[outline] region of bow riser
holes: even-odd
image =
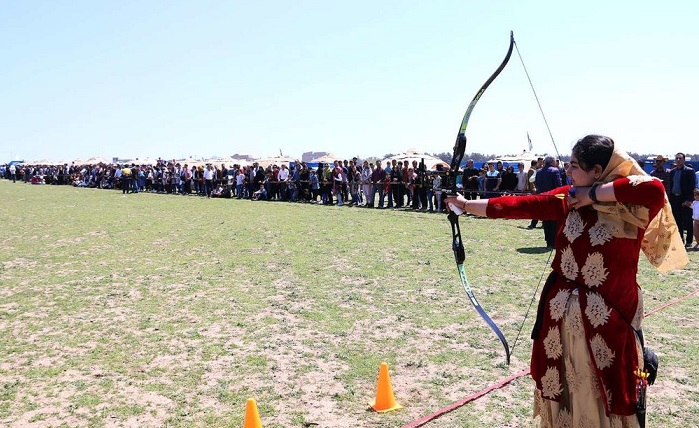
[[[451,194],[456,194],[456,180],[462,159],[465,153],[467,139],[465,135],[469,120],[475,106],[488,87],[506,66],[511,56],[514,45],[514,39],[513,32],[511,32],[509,49],[503,61],[478,91],[469,105],[461,123],[455,144],[450,170],[447,174],[444,195]],[[506,351],[506,363],[510,364],[510,349],[505,336],[484,310],[476,298],[466,276],[464,265],[465,253],[458,222],[458,215],[451,210],[448,216],[452,229],[452,248],[462,284],[473,306],[498,337]]]

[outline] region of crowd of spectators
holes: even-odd
[[[155,165],[118,164],[68,165],[7,165],[0,167],[0,175],[11,180],[34,184],[63,185],[92,188],[121,190],[123,194],[144,192],[177,195],[188,195],[272,201],[305,202],[313,204],[357,206],[372,208],[405,208],[433,212],[444,212],[441,200],[443,174],[441,170],[429,171],[415,161],[367,162],[354,159],[310,166],[303,162],[264,166],[254,163],[247,165],[191,165],[170,161],[158,160]],[[469,160],[461,175],[457,176],[457,187],[464,190],[469,198],[486,198],[503,193],[530,192],[535,190],[533,174],[541,166],[534,162],[527,171],[521,162],[516,172],[513,166],[505,168],[501,162],[487,164],[482,168],[474,168],[473,161]]]
[[[312,166],[302,162],[263,166],[255,162],[251,165],[192,165],[160,160],[154,165],[119,164],[69,165],[42,165],[12,164],[0,166],[0,176],[9,180],[41,185],[69,185],[80,187],[121,190],[124,194],[145,192],[174,195],[246,199],[261,201],[281,201],[328,205],[407,209],[434,212],[445,212],[442,200],[444,173],[439,164],[436,171],[429,171],[416,161],[367,162],[354,159]],[[501,162],[488,162],[478,169],[470,159],[456,179],[456,187],[463,192],[466,199],[485,199],[504,194],[540,193],[570,183],[565,171],[568,166],[551,157],[535,159],[527,166],[521,161],[515,170],[513,165],[506,166]],[[686,163],[684,154],[678,153],[671,168],[667,168],[668,160],[661,156],[656,158],[650,174],[664,183],[684,243],[689,249],[694,239],[698,244],[694,249],[699,250],[699,171],[695,171]],[[553,248],[556,225],[543,221],[546,245]],[[528,228],[535,228],[539,220],[532,220]]]

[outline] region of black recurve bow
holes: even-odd
[[[451,209],[448,215],[452,231],[452,247],[460,278],[463,286],[473,306],[498,337],[504,348],[506,355],[506,363],[510,364],[510,347],[503,333],[485,311],[476,298],[467,278],[464,266],[465,252],[461,235],[458,217],[460,214]],[[475,106],[485,91],[506,66],[513,52],[514,42],[513,31],[510,35],[510,45],[504,60],[478,91],[469,105],[461,123],[453,150],[453,157],[447,177],[446,187],[450,189],[448,193],[456,195],[456,180],[462,159],[465,153],[467,139],[465,134],[470,116]]]

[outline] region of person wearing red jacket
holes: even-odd
[[[467,200],[462,197],[449,197],[446,202],[449,209],[494,218],[525,219],[537,218],[547,221],[556,221],[555,252],[552,269],[540,297],[537,318],[532,336],[531,374],[536,384],[534,395],[534,418],[540,418],[540,427],[639,427],[641,415],[637,401],[635,369],[644,366],[641,326],[643,303],[636,277],[640,252],[661,272],[682,268],[688,261],[661,181],[646,174],[631,157],[616,146],[611,138],[589,134],[577,142],[572,151],[571,160],[566,172],[572,183],[537,195],[506,196],[482,200]]]

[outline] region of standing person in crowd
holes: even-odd
[[[171,188],[170,193],[174,195],[179,194],[181,187],[181,170],[179,164],[175,164],[170,168],[171,176]]]
[[[694,199],[691,205],[692,211],[693,228],[694,238],[696,243],[692,250],[695,251],[699,251],[699,188],[694,188]]]
[[[236,198],[241,200],[244,196],[244,184],[245,176],[244,172],[242,168],[241,168],[237,171],[236,178]]]
[[[391,175],[387,172],[384,177],[383,188],[387,203],[387,208],[393,208],[394,206],[391,189],[392,185],[391,179]],[[386,171],[385,168],[384,171]]]
[[[515,191],[518,184],[518,179],[517,175],[514,171],[514,167],[510,165],[506,168],[504,173],[502,177],[501,191],[510,192]]]
[[[310,202],[313,204],[317,204],[318,196],[320,187],[319,182],[318,176],[316,170],[310,168],[309,179],[309,185],[311,194],[311,198]]]
[[[9,168],[10,176],[14,184],[15,183],[16,183],[17,170],[15,164],[13,164],[9,166]]]
[[[252,198],[253,193],[259,190],[259,185],[256,181],[257,171],[259,167],[258,163],[254,162],[251,168],[247,171],[248,199]]]
[[[410,204],[410,208],[417,209],[418,205],[417,201],[418,201],[416,193],[416,179],[417,175],[411,166],[408,170],[407,179],[405,183],[409,193],[412,197],[412,203]]]
[[[532,336],[531,375],[536,384],[534,395],[534,418],[541,418],[540,427],[639,427],[635,370],[644,366],[641,324],[643,317],[643,303],[636,277],[640,249],[660,273],[681,268],[688,262],[661,183],[646,174],[629,155],[618,148],[609,137],[588,134],[574,145],[567,173],[574,183],[543,194],[494,198],[486,201],[468,201],[461,197],[447,199],[447,204],[464,212],[494,218],[522,219],[535,217],[561,224],[556,237],[556,251],[552,269],[540,297],[537,318]]]
[[[485,193],[481,196],[484,200],[497,195],[494,193],[499,191],[502,180],[500,173],[495,169],[493,163],[491,162],[487,164],[487,171],[485,175],[484,189]]]
[[[426,167],[422,159],[416,170],[417,176],[418,196],[419,196],[421,211],[426,211],[428,207],[428,188],[431,194],[431,183],[427,176]]]
[[[350,168],[350,174],[352,177],[350,184],[350,191],[352,198],[352,206],[359,206],[360,202],[360,195],[361,193],[360,188],[361,176],[359,171],[353,162]]]
[[[693,238],[692,212],[691,205],[694,198],[693,193],[695,186],[695,174],[693,169],[685,163],[685,153],[677,153],[675,156],[675,162],[676,166],[670,172],[670,178],[669,187],[670,191],[669,198],[674,218],[679,228],[681,237],[686,247],[691,247]]]
[[[333,193],[337,199],[337,206],[343,206],[343,196],[344,192],[343,189],[346,183],[346,179],[342,165],[340,161],[335,161],[333,171]]]
[[[391,195],[389,195],[393,198],[394,206],[401,209],[403,200],[402,177],[403,175],[400,167],[397,166],[397,160],[392,158],[391,162],[392,166],[390,175],[391,183]]]
[[[420,207],[420,194],[419,196],[420,185],[418,171],[419,171],[418,162],[415,160],[412,161],[412,166],[409,170],[409,176],[408,180],[412,186],[411,195],[412,193],[412,208],[417,211]]]
[[[160,190],[161,188],[162,193],[166,193],[169,189],[169,184],[167,184],[171,182],[171,177],[170,170],[168,167],[164,166],[161,169],[161,175],[160,179],[161,183]]]
[[[520,193],[525,193],[528,189],[528,172],[525,168],[524,162],[518,162],[518,170],[516,174],[517,178],[517,185],[515,190]]]
[[[201,196],[204,196],[206,192],[205,183],[204,173],[205,171],[203,166],[199,165],[196,170],[196,181],[198,186],[198,190],[197,194]],[[163,174],[165,174],[165,168],[163,168]]]
[[[204,173],[205,188],[206,196],[210,197],[213,190],[215,174],[213,166],[211,164],[207,164]]]
[[[371,169],[368,161],[364,159],[360,176],[360,181],[364,195],[365,199],[364,207],[369,207],[373,206],[373,201],[371,198],[373,194],[371,179],[373,171]]]
[[[385,170],[381,166],[381,161],[377,159],[376,165],[372,173],[371,179],[373,186],[372,195],[370,198],[371,202],[375,200],[375,195],[378,191],[379,197],[378,208],[381,209],[384,207],[384,194],[383,187],[384,189]]]
[[[323,204],[328,205],[333,205],[332,190],[332,172],[329,166],[329,163],[325,163],[323,169],[322,174],[319,179],[322,183],[321,187],[322,191],[321,199]]]
[[[536,192],[535,181],[535,176],[538,169],[538,161],[537,161],[532,160],[529,168],[527,172],[528,190],[531,194]]]
[[[501,179],[503,177],[506,171],[505,172],[504,166],[502,161],[497,161],[496,164],[496,170],[500,175]]]
[[[317,192],[321,199],[321,203],[325,203],[323,194],[324,184],[324,180],[323,176],[324,172],[323,163],[319,163],[317,168],[316,170],[316,174],[318,181],[318,192]]]
[[[277,179],[279,182],[279,186],[281,198],[282,201],[286,201],[288,198],[287,183],[289,176],[289,172],[288,168],[286,164],[281,164],[281,169],[279,170]]]
[[[473,200],[477,199],[479,188],[479,182],[478,178],[479,176],[480,170],[474,167],[474,162],[472,159],[468,159],[463,171],[462,178],[462,184],[464,191],[464,195],[467,200]]]
[[[537,194],[548,192],[562,185],[560,174],[558,168],[554,166],[555,161],[553,157],[549,156],[544,158],[543,167],[539,170],[537,172],[535,181],[536,183]],[[557,227],[558,226],[556,220],[542,220],[546,244],[548,248],[554,248],[554,244]]]
[[[566,174],[566,169],[564,169],[561,165],[561,161],[557,158],[555,161],[555,166],[559,171],[560,176],[562,185],[568,184],[567,182],[568,178]]]
[[[409,187],[410,183],[410,164],[406,159],[403,163],[401,171],[402,175],[402,179],[403,193],[405,200],[404,207],[408,207],[412,206],[412,202],[413,192]]]
[[[657,178],[662,181],[668,195],[670,194],[669,186],[670,182],[670,170],[665,167],[667,159],[661,155],[658,155],[654,161],[653,169],[650,173],[650,175]]]
[[[263,195],[265,200],[269,200],[270,194],[268,193],[266,185],[268,184],[267,176],[265,168],[262,166],[258,166],[257,171],[256,169],[254,180],[255,188],[259,190],[262,187],[265,191]]]
[[[183,195],[188,195],[192,193],[192,172],[188,165],[189,164],[184,164],[183,171],[182,170],[183,178]]]
[[[131,169],[126,166],[124,166],[121,170],[121,181],[122,193],[125,194],[130,192],[131,186]]]
[[[443,192],[441,187],[442,183],[442,178],[441,174],[443,173],[443,167],[440,163],[436,167],[437,173],[436,173],[432,182],[433,191],[435,199],[436,205],[436,212],[441,213],[443,209],[442,206],[442,194]]]
[[[485,192],[485,184],[486,180],[487,166],[486,169],[483,169],[479,170],[478,175],[477,181],[478,185],[478,193],[480,196],[480,198],[484,198]]]
[[[146,191],[148,192],[152,192],[153,190],[154,175],[154,171],[152,167],[148,167],[146,177]]]

